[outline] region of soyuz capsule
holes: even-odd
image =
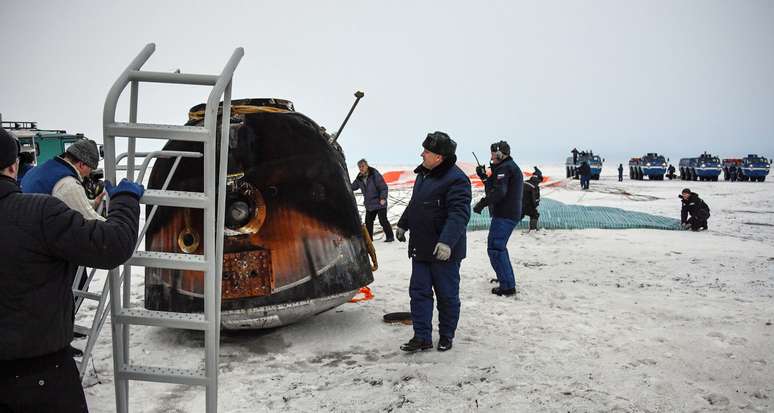
[[[222,326],[227,329],[253,329],[274,327],[289,324],[348,302],[360,289],[373,281],[367,243],[341,149],[319,125],[294,109],[292,102],[279,99],[244,99],[232,101],[229,132],[221,312]],[[195,271],[147,268],[145,274],[146,309],[181,312],[203,312],[203,273]],[[160,207],[146,234],[146,250],[193,254],[202,254],[203,215],[200,209]],[[184,158],[172,177],[168,190],[203,191],[203,162],[201,158]],[[147,184],[149,189],[160,189],[173,164],[174,159],[157,159]],[[169,140],[164,150],[202,152],[202,143]],[[188,126],[203,126],[205,104],[190,109]],[[219,110],[219,125],[223,118]]]

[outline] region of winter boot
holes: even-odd
[[[531,216],[529,223],[529,230],[538,230],[538,219],[536,218],[532,218]]]
[[[445,336],[441,336],[438,343],[437,350],[443,352],[449,350],[453,347],[453,339]]]
[[[409,352],[423,351],[432,348],[432,341],[427,341],[414,337],[404,344],[399,348],[404,351]]]
[[[516,294],[516,288],[504,289],[500,287],[497,287],[492,289],[492,294],[494,294],[498,296],[511,296]]]

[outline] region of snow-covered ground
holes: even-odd
[[[297,324],[268,331],[222,333],[219,402],[221,412],[292,411],[602,411],[611,412],[774,411],[774,208],[771,183],[656,181],[618,181],[610,162],[601,181],[592,181],[590,191],[580,191],[577,182],[565,181],[562,167],[544,167],[543,173],[563,181],[557,186],[543,189],[543,196],[574,204],[611,206],[679,218],[680,203],[676,195],[687,185],[711,206],[710,230],[701,233],[645,230],[595,230],[515,232],[508,244],[519,290],[518,298],[495,297],[489,292],[493,275],[486,253],[486,231],[468,233],[468,252],[461,269],[461,319],[452,351],[405,354],[397,347],[412,336],[411,326],[382,323],[384,313],[408,310],[410,265],[404,243],[375,242],[380,264],[371,288],[376,296],[373,300],[340,307]],[[149,327],[132,327],[131,357],[136,363],[196,367],[202,356],[203,334]],[[130,387],[130,410],[148,412],[204,412],[204,388],[133,382]],[[92,412],[115,411],[109,323],[104,329],[93,356],[98,376],[87,378],[86,395]],[[142,299],[142,276],[133,277],[135,299]],[[407,195],[395,192],[395,205]]]

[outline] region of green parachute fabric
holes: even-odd
[[[636,228],[667,230],[681,230],[680,221],[677,219],[626,210],[618,208],[593,206],[572,205],[542,197],[538,209],[540,214],[539,229],[588,229],[592,228],[605,229],[638,229]],[[488,229],[491,220],[487,209],[484,209],[480,215],[473,212],[468,227],[468,231]],[[524,218],[516,227],[525,229],[528,227],[529,216]]]

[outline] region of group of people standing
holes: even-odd
[[[408,353],[433,348],[432,334],[433,296],[437,300],[439,330],[438,351],[446,351],[452,348],[460,313],[459,287],[461,262],[466,256],[466,233],[471,214],[472,192],[470,179],[456,164],[456,142],[443,132],[437,131],[427,135],[422,144],[422,163],[413,170],[417,175],[410,200],[397,223],[394,236],[400,242],[408,242],[408,256],[413,264],[409,287],[410,304],[414,336],[400,348]],[[476,203],[473,212],[480,213],[487,207],[492,218],[487,243],[487,251],[498,285],[490,291],[497,296],[513,296],[516,292],[515,277],[507,249],[507,243],[515,227],[525,214],[530,216],[530,228],[537,229],[539,196],[539,184],[542,180],[542,174],[538,168],[526,183],[519,167],[510,156],[510,146],[503,140],[490,145],[491,161],[489,174],[483,165],[475,169],[485,188],[485,197]],[[388,242],[392,240],[392,229],[386,217],[387,201],[387,186],[378,171],[362,160],[357,163],[360,171],[351,188],[363,191],[368,233],[372,235],[374,217],[378,215]]]

